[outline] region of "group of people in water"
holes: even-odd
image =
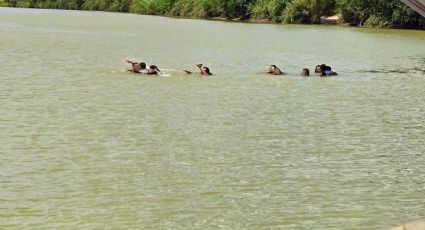
[[[335,72],[331,70],[333,69],[331,67],[324,64],[320,64],[322,65],[317,65],[315,68],[315,73],[321,76],[334,76],[339,75]],[[275,65],[270,65],[268,73],[274,75],[283,75],[284,73]],[[303,68],[301,72],[301,75],[304,76],[310,76],[310,70],[307,68]]]
[[[148,65],[144,62],[141,62],[139,63],[128,60],[125,61],[130,64],[131,64],[131,69],[128,69],[129,72],[144,74],[153,75],[158,75],[161,73],[158,67],[154,65],[150,65],[148,69],[147,66]]]
[[[141,62],[139,63],[128,60],[125,61],[130,64],[131,64],[131,68],[127,71],[134,73],[144,74],[151,75],[159,75],[162,73],[156,65],[150,65],[148,69],[147,66],[145,62]],[[212,75],[209,68],[205,66],[202,64],[197,64],[198,69],[199,68],[201,76],[202,75]],[[188,74],[192,74],[193,72],[189,70],[185,69],[182,71]]]
[[[148,69],[146,63],[142,62],[139,63],[128,60],[125,61],[130,64],[131,64],[131,68],[127,71],[134,73],[144,74],[151,75],[159,75],[162,73],[156,65],[150,65]],[[334,76],[339,74],[333,71],[331,67],[324,64],[315,66],[315,74],[322,76]],[[280,68],[275,65],[270,65],[267,73],[273,75],[283,75],[284,73]],[[209,68],[201,64],[195,65],[199,68],[200,74],[205,76],[212,75]],[[301,76],[310,76],[310,71],[307,67],[301,70]],[[184,68],[182,71],[188,74],[192,74],[193,72]]]

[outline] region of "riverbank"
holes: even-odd
[[[372,28],[395,29],[425,30],[425,24],[420,26],[416,25],[394,25],[390,24],[378,26],[368,25],[354,25],[347,23],[343,22],[343,20],[339,18],[339,16],[328,16],[330,17],[323,16],[320,22],[312,24],[310,23],[294,23],[274,22],[269,20],[263,19],[254,19],[232,18],[221,17],[203,18],[198,17],[176,16],[171,15],[149,14],[143,14],[128,12],[103,11],[95,11],[99,12],[124,13],[140,15],[157,16],[162,17],[166,17],[178,19],[194,19],[201,20],[218,21],[236,23],[241,23],[264,24],[287,24],[310,25],[323,25],[332,26],[351,27]],[[47,9],[56,10],[72,10],[74,9],[39,8],[26,8],[28,9],[42,9],[49,10]],[[25,8],[27,7],[4,7],[7,8]],[[83,11],[94,11],[92,10],[80,10]],[[331,20],[327,19],[331,17]],[[338,17],[337,19],[334,17]]]
[[[322,16],[320,22],[314,24],[308,23],[279,23],[266,20],[247,19],[233,18],[213,17],[215,18],[205,18],[204,20],[220,21],[227,22],[243,23],[264,24],[287,24],[310,25],[327,25],[332,26],[351,27],[372,28],[395,29],[404,29],[421,30],[425,30],[425,25],[412,25],[404,24],[400,25],[394,24],[384,24],[379,26],[369,25],[368,24],[364,25],[351,25],[343,21],[337,14],[333,16]],[[202,20],[204,18],[175,17],[177,16],[166,16],[164,17],[181,18],[194,19],[198,19]],[[165,16],[163,15],[155,15],[158,16]]]
[[[312,24],[334,24],[356,26],[396,28],[425,28],[425,19],[400,1],[386,3],[376,0],[366,6],[360,1],[354,1],[342,0],[337,3],[330,0],[324,0],[319,4],[314,0],[256,0],[248,1],[232,0],[228,1],[220,0],[213,0],[209,1],[201,0],[129,0],[122,1],[112,0],[70,0],[65,2],[57,0],[44,1],[40,0],[0,0],[0,6],[27,8],[59,9],[119,12],[126,12],[144,15],[154,15],[189,18],[194,18],[231,21],[262,23]]]

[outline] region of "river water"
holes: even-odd
[[[156,17],[113,13],[0,8],[0,229],[348,229],[387,229],[405,221],[425,218],[425,73],[425,31],[347,28],[332,26],[313,26],[250,24]],[[141,60],[158,65],[167,75],[160,77],[149,77],[126,73],[126,57]],[[324,63],[330,65],[341,75],[331,78],[301,77],[297,74],[303,68]],[[195,63],[203,63],[209,66],[214,76],[186,75],[177,70],[184,68],[196,70]],[[276,64],[286,72],[286,76],[272,77],[263,73],[267,64]]]

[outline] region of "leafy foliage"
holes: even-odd
[[[374,26],[397,25],[424,25],[424,18],[422,17],[400,1],[374,0],[341,0],[338,4],[338,8],[343,20],[352,25],[369,25]]]
[[[341,17],[342,21],[351,25],[387,26],[396,25],[425,26],[425,19],[401,2],[401,0],[394,0],[390,1],[386,0],[0,0],[0,6],[39,8],[70,9],[75,10],[93,10],[106,11],[129,12],[154,15],[162,15],[205,18],[221,17],[230,19],[253,20],[293,23],[319,23],[322,16],[329,16],[337,14]]]
[[[255,2],[256,3],[251,5],[250,9],[252,18],[256,20],[264,20],[276,22],[281,22],[283,18],[282,17],[284,11],[287,6],[291,1],[292,0],[258,0]]]
[[[0,0],[0,7],[7,7],[8,5],[4,0]]]
[[[286,23],[320,23],[320,16],[328,16],[334,14],[336,6],[335,0],[295,0],[290,3],[285,11],[284,18]]]

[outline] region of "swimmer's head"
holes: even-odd
[[[211,73],[209,68],[207,67],[203,67],[204,70],[207,75],[212,75],[212,73]]]
[[[150,69],[160,72],[159,68],[155,65],[151,65],[150,68]]]
[[[321,65],[317,65],[315,68],[315,73],[321,73],[322,72],[321,69]]]
[[[323,65],[320,65],[320,72],[323,73],[327,70],[327,66],[325,64],[321,64]]]
[[[147,67],[146,63],[142,62],[141,61],[140,65],[142,69],[146,69],[146,65]]]
[[[275,65],[270,65],[269,68],[269,73],[271,73],[278,67]]]

